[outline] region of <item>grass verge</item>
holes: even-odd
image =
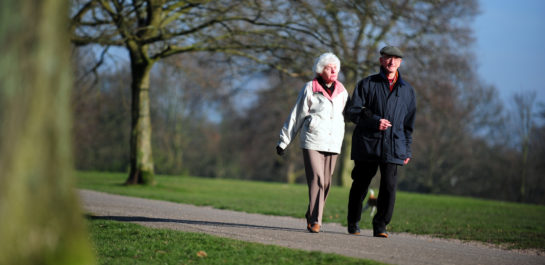
[[[252,243],[212,236],[204,234],[147,228],[139,225],[98,219],[92,217],[88,219],[91,237],[99,264],[115,265],[120,264],[148,265],[159,264],[235,264],[239,265],[248,264],[295,264],[299,265],[314,264],[365,264],[374,265],[383,263],[367,260],[345,257],[340,255],[289,249],[282,247]]]
[[[545,250],[545,206],[511,203],[441,195],[428,195],[398,192],[394,215],[388,230],[394,232],[404,232],[496,244],[508,248]],[[234,180],[171,176],[156,176],[157,186],[122,186],[127,174],[122,173],[78,172],[78,187],[111,193],[198,205],[208,205],[217,208],[256,213],[304,218],[308,201],[306,185],[295,185]],[[324,213],[323,222],[335,222],[346,225],[347,203],[349,189],[344,187],[331,187]],[[368,212],[364,212],[360,226],[367,229],[371,228],[371,218]]]

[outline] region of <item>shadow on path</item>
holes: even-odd
[[[293,232],[301,232],[308,233],[306,229],[299,229],[283,227],[266,226],[245,224],[233,223],[219,222],[207,221],[185,220],[163,218],[159,218],[136,216],[102,216],[86,215],[86,218],[92,220],[110,220],[124,222],[146,222],[169,223],[174,223],[196,225],[212,226],[225,227],[232,227],[247,228],[256,229],[275,230]],[[336,234],[344,234],[339,232],[327,231],[323,231],[319,233]]]

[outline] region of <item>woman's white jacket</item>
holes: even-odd
[[[280,139],[278,144],[283,150],[287,147],[301,130],[300,142],[301,148],[306,149],[340,154],[345,130],[343,111],[348,99],[348,93],[340,81],[336,81],[334,90],[331,96],[326,92],[316,79],[314,80],[307,82],[299,94],[297,101],[289,116],[286,120],[280,132]]]

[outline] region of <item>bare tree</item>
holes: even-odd
[[[127,170],[127,164],[129,151],[126,147],[130,137],[128,130],[120,130],[120,128],[128,128],[130,124],[130,93],[126,86],[130,79],[130,73],[125,69],[121,68],[117,70],[112,69],[97,76],[86,76],[77,81],[74,87],[72,101],[74,113],[74,125],[73,134],[76,151],[74,155],[77,170],[94,170],[123,172]],[[84,60],[76,65],[75,69],[83,69],[82,63],[94,63]]]
[[[195,53],[172,56],[161,62],[151,76],[156,88],[151,93],[154,135],[152,142],[157,151],[155,156],[158,173],[176,173],[185,172],[201,176],[216,177],[221,170],[217,164],[219,152],[218,135],[218,126],[214,123],[222,117],[220,109],[223,102],[232,91],[227,77],[231,75],[229,68],[222,60],[210,53]]]
[[[434,58],[427,58],[425,64],[415,64],[408,68],[409,75],[418,77],[411,82],[418,90],[418,113],[415,127],[420,129],[415,131],[414,138],[413,153],[415,157],[413,164],[408,170],[410,174],[407,179],[400,179],[400,187],[412,190],[435,193],[452,191],[457,186],[464,182],[475,183],[474,177],[478,175],[474,157],[479,150],[474,145],[474,140],[483,137],[488,137],[491,125],[500,123],[502,116],[502,111],[498,93],[493,87],[482,85],[475,73],[475,65],[471,64],[471,54],[454,54],[444,50]]]
[[[286,117],[285,111],[291,109],[303,84],[301,81],[273,71],[267,71],[259,74],[260,83],[268,85],[263,89],[255,93],[257,98],[247,107],[241,110],[233,110],[224,123],[228,128],[225,132],[224,149],[229,156],[234,155],[226,150],[234,150],[243,158],[235,162],[242,168],[241,177],[246,178],[270,181],[280,181],[290,183],[300,182],[304,180],[304,172],[302,168],[302,159],[300,155],[298,139],[294,140],[291,148],[287,149],[284,157],[277,156],[274,147],[278,140],[278,135],[281,125]],[[232,100],[236,102],[241,97],[236,97]],[[232,131],[236,133],[228,133]]]
[[[528,179],[528,191],[526,199],[529,202],[545,204],[545,181],[541,174],[545,169],[545,105],[544,101],[537,104],[539,108],[537,118],[535,123],[535,127],[532,132],[530,147],[529,159],[531,167],[529,171],[529,176],[532,177]]]
[[[195,1],[149,0],[120,1],[114,0],[74,0],[73,4],[71,30],[72,34],[71,41],[76,45],[98,44],[104,47],[115,46],[123,47],[128,51],[131,67],[131,85],[132,101],[131,114],[130,171],[126,184],[146,183],[150,184],[154,183],[154,166],[152,154],[150,108],[149,92],[150,88],[150,71],[157,61],[175,54],[203,51],[223,52],[228,54],[243,55],[245,50],[250,49],[260,50],[283,46],[279,38],[253,44],[255,39],[260,39],[276,31],[261,28],[271,26],[271,22],[262,19],[261,14],[273,10],[274,6],[264,4],[259,1]]]
[[[64,15],[68,10],[68,2],[55,0],[33,1],[5,0],[0,3],[1,14],[0,19],[0,47],[4,55],[0,58],[0,104],[2,108],[0,119],[0,167],[2,171],[0,177],[0,264],[91,264],[95,262],[85,229],[83,215],[79,207],[74,187],[71,147],[71,118],[70,103],[71,74],[68,35],[66,28],[68,20]]]
[[[520,92],[514,94],[513,98],[515,106],[514,116],[515,126],[518,133],[521,153],[520,174],[520,186],[519,201],[524,201],[526,196],[526,191],[528,168],[529,166],[528,161],[529,145],[531,141],[530,137],[532,133],[535,100],[536,96],[536,91],[524,93]]]

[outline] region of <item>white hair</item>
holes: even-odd
[[[337,72],[340,72],[340,60],[335,54],[328,52],[319,56],[316,60],[314,65],[313,70],[316,74],[321,74],[323,71],[324,67],[330,64],[334,64],[337,68]]]

